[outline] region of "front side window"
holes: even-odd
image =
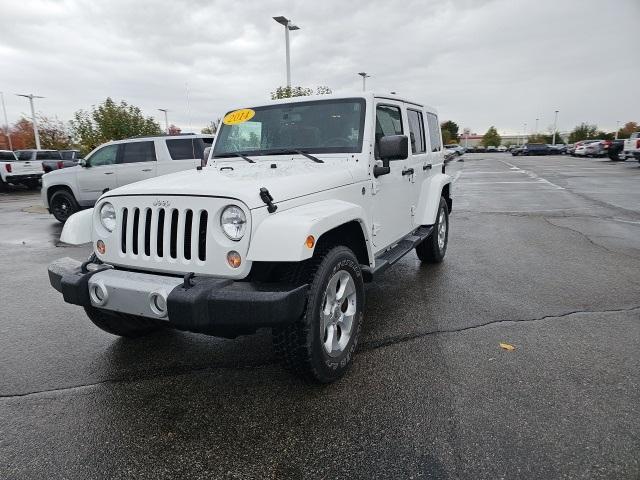
[[[95,152],[87,159],[88,165],[93,167],[109,165],[115,164],[118,150],[118,145],[110,145],[103,147]]]
[[[432,113],[427,113],[427,119],[429,135],[431,146],[431,151],[436,152],[442,150],[442,146],[440,134],[440,129],[437,116]]]
[[[11,162],[16,160],[16,157],[13,152],[7,151],[2,151],[4,152],[0,152],[0,161],[7,161]]]
[[[170,156],[174,160],[201,159],[203,155],[204,143],[201,138],[182,138],[180,139],[171,139],[166,141]]]
[[[386,105],[378,105],[376,108],[376,119],[375,142],[375,158],[379,158],[378,152],[380,139],[384,136],[395,135],[402,135],[403,133],[402,117],[400,108],[396,106]]]
[[[408,109],[407,111],[410,134],[410,141],[413,154],[418,154],[426,152],[423,117],[421,112]]]
[[[323,100],[273,105],[253,108],[254,116],[247,121],[231,125],[223,124],[219,127],[213,157],[231,157],[235,151],[253,155],[267,155],[300,150],[309,153],[356,153],[362,151],[365,111],[365,100],[357,98]]]
[[[117,163],[135,163],[156,161],[155,150],[153,141],[143,141],[141,142],[133,142],[121,144],[122,153]]]

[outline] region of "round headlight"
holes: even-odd
[[[115,209],[111,203],[107,202],[100,207],[100,211],[99,213],[100,217],[100,221],[102,225],[107,231],[111,232],[115,229],[116,225],[116,213]]]
[[[220,221],[222,229],[226,236],[232,240],[237,241],[241,239],[245,233],[246,229],[246,215],[240,207],[234,205],[230,205],[223,210]]]

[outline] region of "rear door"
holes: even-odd
[[[202,138],[184,137],[168,138],[165,141],[167,153],[166,157],[161,159],[158,163],[158,175],[162,175],[175,172],[194,168],[202,163],[202,157],[204,153],[205,144]]]
[[[418,107],[407,107],[407,114],[409,130],[409,145],[410,155],[407,167],[413,170],[413,174],[410,176],[411,182],[410,190],[412,198],[411,203],[412,223],[414,227],[420,226],[416,214],[419,198],[425,180],[428,179],[432,171],[432,159],[427,151],[427,144],[423,111]]]
[[[129,142],[120,144],[117,161],[117,185],[121,186],[151,178],[156,176],[157,166],[155,144],[154,140],[146,140],[137,142]]]
[[[105,189],[111,190],[116,187],[116,160],[119,146],[117,145],[107,145],[100,148],[86,159],[86,166],[78,170],[77,176],[78,192],[79,196],[78,200],[83,203],[91,203],[96,201]]]

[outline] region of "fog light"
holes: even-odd
[[[156,315],[160,317],[165,317],[167,314],[167,305],[165,297],[159,293],[152,293],[149,298],[151,311]]]
[[[239,253],[235,251],[229,251],[227,255],[227,261],[229,265],[233,268],[237,268],[240,267],[241,263],[241,257]]]
[[[305,244],[307,248],[311,249],[314,247],[315,243],[315,238],[311,235],[309,235],[306,239]]]
[[[99,253],[103,255],[104,255],[106,251],[106,247],[105,243],[101,240],[98,240],[96,244],[96,248],[98,252]]]

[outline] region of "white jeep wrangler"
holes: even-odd
[[[208,165],[114,189],[101,196],[94,209],[81,211],[68,219],[60,240],[76,244],[92,241],[94,252],[86,263],[62,258],[49,266],[50,281],[67,302],[82,306],[91,320],[104,331],[133,338],[166,327],[226,337],[252,333],[265,326],[272,329],[276,353],[289,369],[308,379],[328,383],[341,377],[350,365],[362,323],[365,299],[364,285],[414,248],[422,262],[441,262],[447,249],[449,213],[452,207],[450,177],[446,175],[438,117],[433,109],[390,95],[360,94],[349,96],[301,97],[233,111],[225,115],[209,157]]]

